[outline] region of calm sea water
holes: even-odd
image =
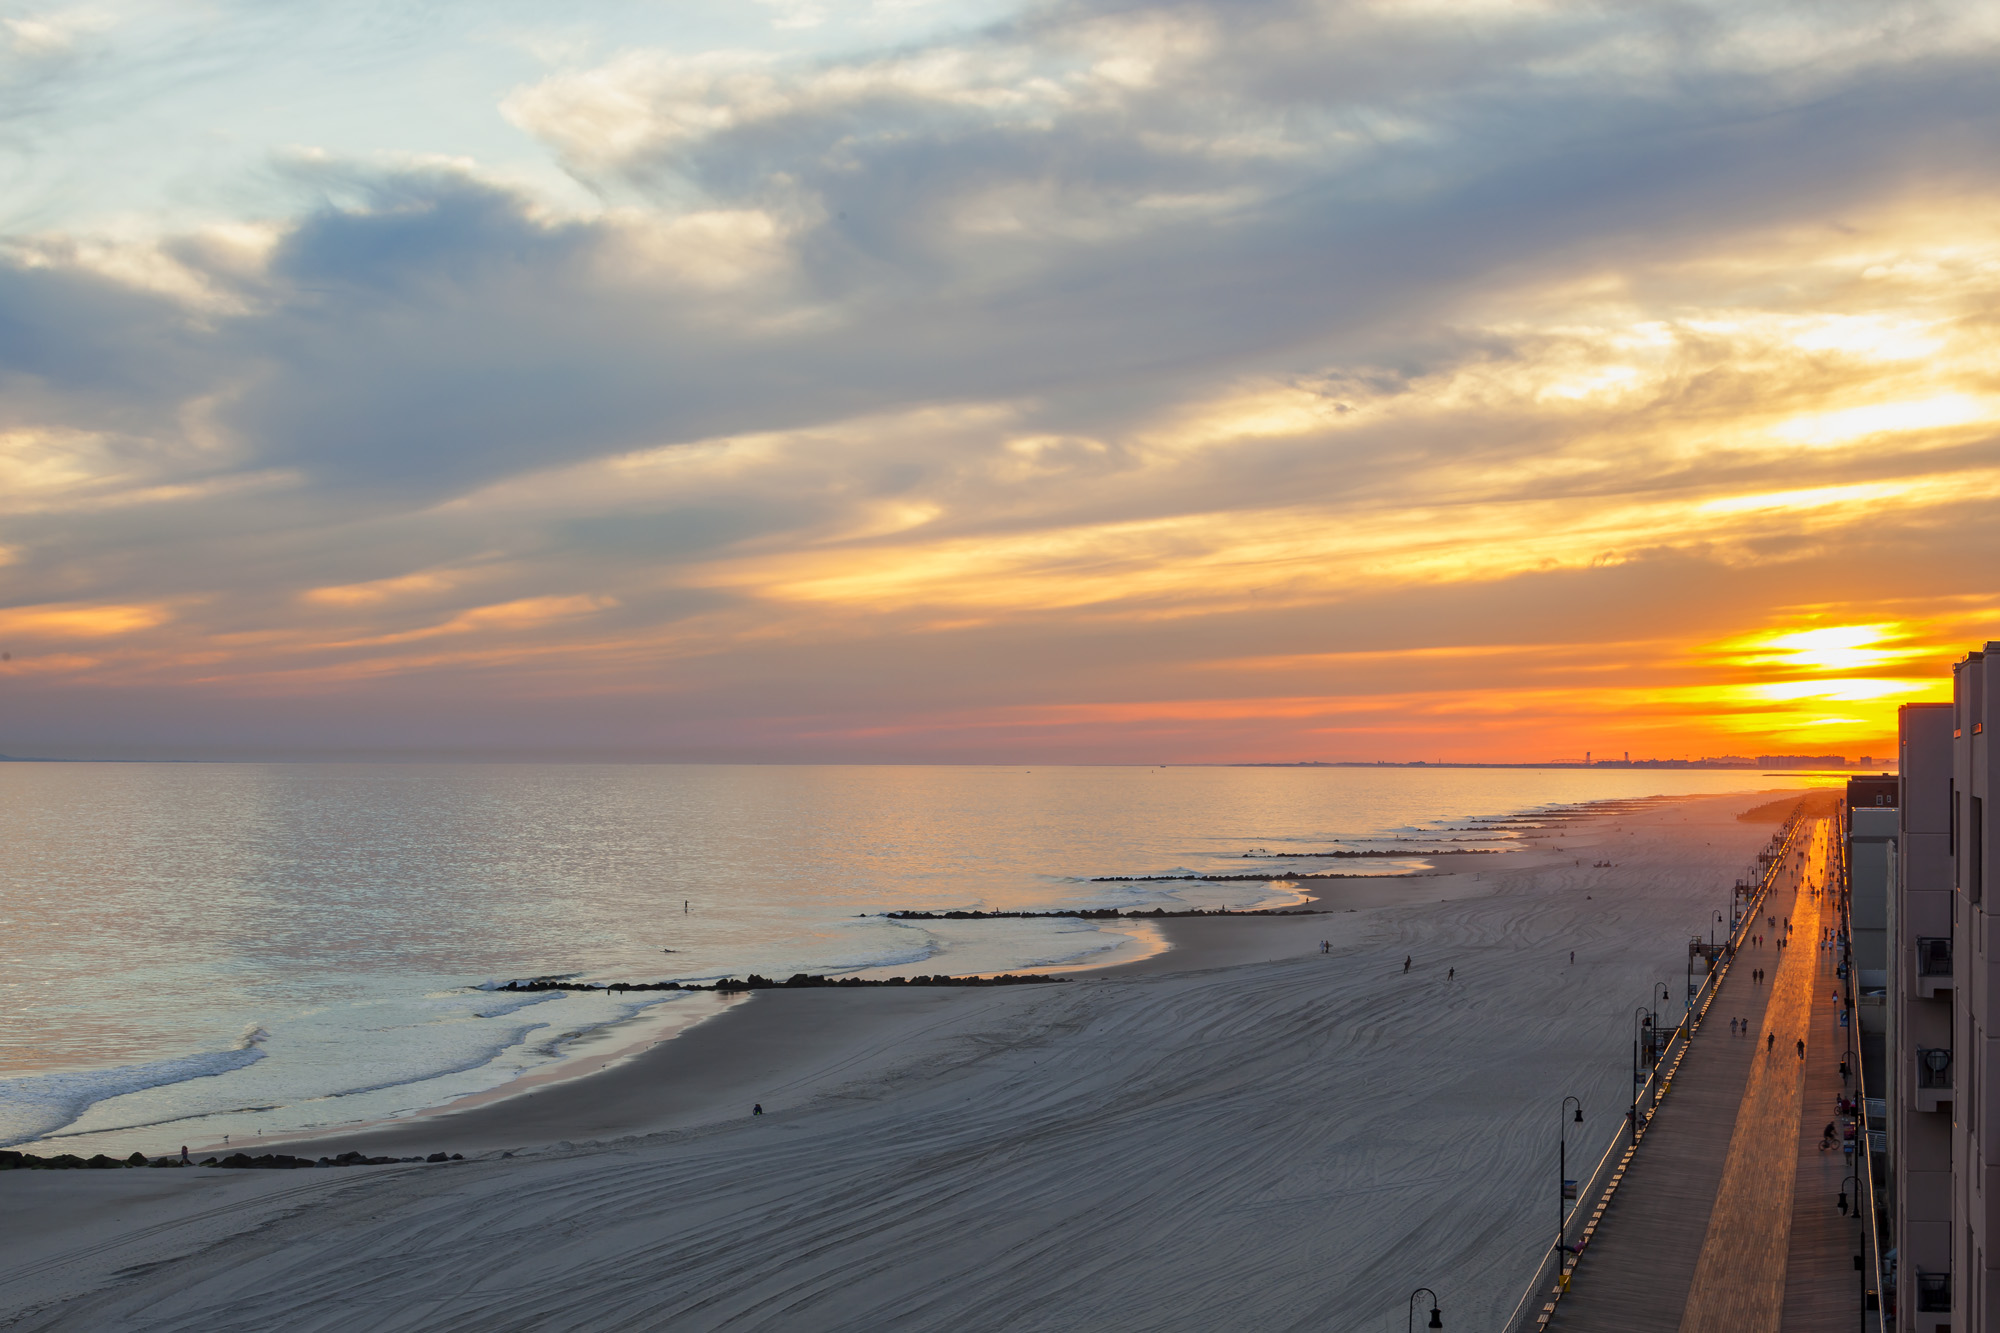
[[[711,1011],[712,996],[497,995],[482,985],[549,973],[599,980],[703,980],[731,974],[981,972],[1111,961],[1146,948],[1148,930],[1045,921],[901,924],[880,915],[893,908],[1262,905],[1289,899],[1280,885],[1091,883],[1092,876],[1244,872],[1244,852],[1381,847],[1466,819],[1563,802],[1772,785],[1757,773],[1548,770],[1116,768],[0,764],[0,949],[0,1143],[79,1151],[146,1151],[393,1116],[486,1090]],[[1355,861],[1291,861],[1284,868],[1357,870]],[[1393,874],[1413,866],[1384,860],[1364,868]]]

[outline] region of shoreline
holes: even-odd
[[[324,1322],[427,1332],[543,1327],[858,1328],[893,1326],[1125,1329],[1318,1326],[1387,1320],[1380,1279],[1418,1237],[1461,1323],[1481,1328],[1503,1316],[1544,1237],[1552,1089],[1578,1094],[1589,1112],[1570,1149],[1587,1155],[1621,1127],[1629,1005],[1667,968],[1679,971],[1688,935],[1776,826],[1736,816],[1773,801],[1768,791],[1675,800],[1542,832],[1518,854],[1452,876],[1323,885],[1319,915],[1167,919],[1173,951],[1044,987],[765,990],[611,1068],[474,1109],[268,1147],[314,1155],[463,1153],[464,1162],[292,1171],[0,1172],[0,1240],[17,1262],[0,1280],[0,1317],[37,1330],[264,1328],[310,1307]]]
[[[1503,1317],[1543,1236],[1550,1090],[1575,1091],[1590,1109],[1574,1153],[1618,1132],[1626,1082],[1627,1000],[1682,960],[1687,935],[1775,826],[1736,818],[1773,800],[1770,791],[1678,799],[1543,833],[1501,864],[1423,879],[1325,884],[1318,914],[1165,919],[1173,951],[1045,987],[766,990],[601,1072],[467,1109],[348,1134],[268,1141],[269,1150],[398,1156],[463,1153],[460,1163],[291,1171],[0,1172],[0,1241],[18,1261],[0,1280],[0,1316],[39,1330],[285,1327],[287,1310],[384,1330],[634,1326],[734,1328],[921,1326],[1126,1329],[1323,1325],[1340,1309],[1357,1325],[1382,1317],[1380,1275],[1418,1236],[1467,1327]]]
[[[995,1011],[982,1005],[954,1015],[951,1002],[962,994],[1005,994],[1016,988],[937,988],[934,1004],[870,1002],[878,995],[919,992],[917,987],[844,990],[836,986],[787,991],[783,986],[745,992],[746,1001],[627,1056],[617,1067],[513,1095],[498,1088],[475,1103],[465,1098],[414,1116],[316,1134],[260,1139],[269,1150],[387,1155],[442,1151],[521,1153],[554,1142],[677,1134],[769,1100],[758,1088],[777,1088],[777,1096],[817,1095],[843,1077],[858,1077],[916,1033],[904,1031],[910,1010],[934,1016],[942,1030],[956,1031],[955,1018],[976,1026]],[[1054,966],[1082,985],[1199,973],[1275,960],[1306,938],[1348,916],[1401,907],[1427,906],[1484,896],[1497,873],[1527,873],[1558,860],[1556,822],[1587,827],[1689,801],[1743,801],[1768,791],[1727,795],[1607,800],[1604,812],[1572,808],[1553,813],[1545,826],[1525,830],[1506,854],[1454,869],[1404,875],[1344,876],[1300,886],[1302,899],[1290,907],[1241,911],[1196,911],[1116,917],[1154,926],[1162,938],[1158,948],[1141,958]],[[656,1106],[639,1090],[663,1086],[674,1091]],[[852,1002],[840,1010],[810,1006],[836,994]],[[539,1093],[548,1099],[530,1109],[515,1104]]]
[[[1169,974],[1269,959],[1264,932],[1229,934],[1236,923],[1277,919],[1310,920],[1390,906],[1450,901],[1474,893],[1486,874],[1519,862],[1556,828],[1610,819],[1665,803],[1734,798],[1734,794],[1605,799],[1507,815],[1477,816],[1442,833],[1509,829],[1507,848],[1463,857],[1444,849],[1400,849],[1403,859],[1426,860],[1425,851],[1457,863],[1428,870],[1380,874],[1328,873],[1108,877],[1106,883],[1185,879],[1201,882],[1248,880],[1292,887],[1292,896],[1275,906],[1252,909],[1087,909],[1017,912],[889,911],[889,919],[960,921],[1025,918],[1059,918],[1093,922],[1125,941],[1066,962],[1011,969],[1018,974],[1112,979]],[[194,1157],[338,1144],[326,1154],[359,1149],[375,1155],[459,1146],[436,1141],[434,1125],[458,1126],[465,1116],[481,1116],[471,1133],[482,1146],[512,1137],[484,1120],[517,1102],[572,1086],[584,1097],[603,1080],[721,1021],[732,1006],[725,1004],[691,1016],[674,1004],[608,1026],[586,1038],[577,1052],[501,1084],[395,1114],[331,1126],[209,1141],[189,1148]],[[117,1155],[147,1131],[91,1130],[74,1146],[38,1140],[15,1147],[38,1155],[93,1150]],[[740,1002],[785,988],[717,992],[713,987],[675,983],[673,990]],[[728,1103],[722,1090],[686,1101],[686,1108],[717,1108]],[[878,990],[890,965],[847,973]],[[685,1128],[686,1118],[678,1109],[658,1122],[667,1129]],[[722,1061],[723,1081],[753,1071]],[[856,1003],[852,1022],[871,1023],[870,1009]],[[704,1046],[686,1062],[697,1066],[714,1058]],[[529,1124],[553,1123],[561,1112],[530,1116]],[[815,1027],[819,1039],[844,1047],[840,1039]],[[632,982],[630,990],[654,990],[656,983]],[[648,1032],[634,1040],[618,1037],[635,1029]],[[845,990],[835,983],[800,989]],[[784,1046],[759,1037],[762,1046]]]

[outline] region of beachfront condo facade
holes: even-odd
[[[2000,956],[2000,915],[1986,899],[1989,849],[1993,840],[1994,756],[1988,736],[1989,705],[2000,670],[2000,643],[1989,643],[1954,666],[1952,703],[1904,706],[1899,712],[1900,774],[1889,918],[1890,962],[1887,1092],[1890,1127],[1886,1195],[1896,1263],[1893,1329],[1906,1333],[2000,1333],[2000,1173],[2000,1117],[1993,1110],[2000,1056],[2000,988],[1993,973]],[[1867,856],[1858,842],[1851,850],[1851,874]]]
[[[1905,705],[1899,712],[1899,780],[1889,913],[1889,1032],[1886,1067],[1890,1151],[1886,1187],[1890,1202],[1890,1243],[1898,1257],[1898,1295],[1892,1327],[1903,1333],[1932,1333],[1951,1326],[1953,1256],[1954,1020],[1953,868],[1950,850],[1952,739],[1951,704]]]
[[[1952,703],[1909,705],[1900,710],[1900,775],[1888,878],[1888,1037],[1882,1083],[1869,1062],[1869,1089],[1884,1088],[1890,1128],[1884,1193],[1895,1260],[1894,1330],[1905,1333],[2000,1333],[2000,1120],[1994,1109],[2000,1077],[2000,909],[1986,899],[1994,824],[1995,757],[1989,742],[1990,702],[2000,681],[2000,643],[1989,643],[1954,665]],[[1865,1010],[1870,979],[1862,938],[1868,923],[1863,890],[1877,861],[1882,818],[1858,807],[1849,811],[1856,1010]]]
[[[1953,935],[1958,983],[1954,991],[1954,1045],[1963,1093],[1954,1104],[1953,1181],[1954,1243],[1955,1304],[1953,1330],[2000,1330],[1995,1300],[2000,1288],[2000,1184],[2000,1117],[1994,1113],[1994,1074],[2000,1070],[2000,992],[1991,973],[2000,954],[2000,915],[1986,896],[1995,778],[1988,728],[1996,675],[2000,677],[2000,643],[1990,643],[1954,666],[1949,846],[1953,867],[1957,924]]]

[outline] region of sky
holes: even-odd
[[[395,757],[880,762],[1474,761],[1892,752],[1899,704],[1948,697],[1948,663],[2000,632],[2000,3],[1715,2],[766,0],[589,3],[145,0],[0,4],[0,753],[73,757]]]

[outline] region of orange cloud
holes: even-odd
[[[0,635],[34,639],[90,639],[114,637],[152,628],[169,620],[172,615],[165,606],[157,604],[70,604],[45,604],[0,610]]]

